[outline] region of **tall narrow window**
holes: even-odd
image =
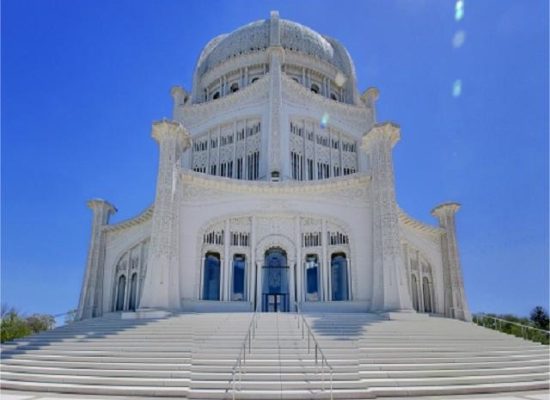
[[[116,304],[115,311],[122,311],[124,308],[125,295],[126,283],[126,279],[125,275],[121,275],[118,280],[117,291]]]
[[[255,152],[247,156],[247,176],[248,180],[257,180],[259,175],[259,152]]]
[[[238,179],[242,179],[243,177],[243,160],[242,158],[238,158],[236,161],[236,178]]]
[[[137,306],[137,273],[133,273],[130,280],[130,285],[129,306],[129,310],[134,311],[136,310]]]
[[[236,254],[233,258],[233,284],[232,301],[241,301],[245,300],[245,275],[246,261],[245,256],[240,254]]]
[[[423,277],[423,288],[424,312],[430,313],[433,312],[433,308],[431,292],[430,283],[427,277]]]
[[[419,311],[419,303],[418,288],[418,284],[417,280],[416,275],[412,274],[411,277],[411,292],[413,307],[416,311]]]
[[[204,265],[203,300],[220,300],[220,257],[218,253],[207,253],[205,258]]]
[[[305,270],[306,280],[306,301],[316,301],[320,300],[319,289],[319,264],[317,255],[307,255],[306,258]]]
[[[341,253],[336,253],[331,256],[331,283],[332,301],[343,301],[349,299],[348,280],[347,260],[345,254]]]

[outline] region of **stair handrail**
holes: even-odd
[[[254,338],[256,333],[258,313],[255,310],[249,324],[247,332],[243,340],[240,350],[239,354],[233,366],[232,371],[232,381],[231,385],[232,393],[232,399],[235,400],[235,393],[236,389],[237,377],[238,375],[238,385],[240,391],[241,387],[241,384],[243,365],[246,366],[246,355],[247,343],[248,345],[248,352],[250,355],[251,351],[252,338]]]
[[[496,327],[497,325],[497,330],[501,331],[502,323],[518,326],[521,328],[522,336],[526,340],[526,331],[530,329],[536,331],[541,332],[547,335],[550,335],[550,331],[523,324],[507,320],[500,318],[484,313],[479,313],[474,315],[476,319],[475,323],[480,326],[487,327],[482,323],[477,322],[482,318],[486,318],[491,319],[497,322]]]
[[[320,355],[321,360],[321,369],[322,387],[322,391],[325,391],[325,386],[324,365],[328,368],[329,375],[329,379],[330,399],[333,400],[333,369],[332,365],[328,361],[328,360],[320,346],[311,328],[304,315],[298,302],[294,302],[298,318],[297,317],[298,325],[298,329],[302,328],[301,329],[302,333],[302,339],[306,340],[305,339],[305,335],[307,332],[308,350],[308,355],[311,350],[311,341],[313,341],[315,352],[315,364],[317,368],[319,361],[318,355]]]

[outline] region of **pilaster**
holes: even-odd
[[[432,215],[438,218],[440,227],[445,231],[441,236],[441,246],[443,266],[444,294],[445,315],[449,317],[455,318],[467,321],[471,321],[471,316],[465,294],[462,270],[459,257],[456,233],[455,215],[461,205],[457,203],[451,202],[442,204],[432,209]]]
[[[279,15],[277,11],[272,11],[270,21],[270,46],[268,50],[270,78],[269,107],[269,119],[268,152],[269,157],[268,166],[268,176],[271,177],[273,172],[278,172],[281,177],[289,175],[287,171],[281,171],[281,142],[282,138],[281,131],[283,125],[281,121],[282,99],[282,72],[281,67],[284,62],[284,50],[280,45],[280,34]]]
[[[103,227],[108,224],[110,216],[117,211],[115,207],[107,201],[100,199],[94,199],[87,202],[87,206],[93,211],[92,230],[84,279],[80,298],[77,316],[78,320],[101,316],[103,309],[102,305],[105,250],[105,243]]]
[[[367,154],[371,164],[370,168],[372,176],[371,187],[373,218],[372,231],[374,240],[373,251],[373,309],[386,311],[397,310],[412,310],[411,300],[407,286],[406,269],[401,250],[398,222],[398,210],[396,205],[392,154],[393,145],[400,139],[400,128],[392,123],[376,124],[363,138],[362,148]]]
[[[180,306],[175,299],[180,296],[174,296],[174,291],[178,291],[179,287],[175,286],[179,281],[176,254],[172,238],[176,232],[178,216],[175,197],[177,187],[178,163],[182,154],[190,145],[190,136],[180,123],[165,120],[153,123],[152,136],[157,142],[159,146],[159,164],[155,202],[152,220],[152,227],[148,266],[140,308],[172,308]]]

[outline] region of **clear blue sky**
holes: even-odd
[[[91,217],[84,201],[94,197],[106,198],[119,208],[115,221],[131,217],[153,202],[157,164],[157,148],[150,136],[151,121],[171,116],[170,86],[178,84],[190,89],[194,65],[202,47],[215,36],[269,15],[269,10],[278,9],[282,18],[294,20],[342,41],[355,61],[360,91],[374,85],[381,90],[377,119],[395,121],[402,126],[402,139],[394,151],[398,202],[409,214],[425,222],[436,223],[428,211],[439,202],[453,200],[464,204],[458,215],[458,234],[468,300],[472,310],[526,314],[536,305],[548,303],[548,56],[548,0],[464,0],[464,19],[455,22],[455,2],[442,0],[312,1],[266,1],[4,0],[2,4],[2,121],[2,285],[2,300],[26,312],[62,313],[77,306],[86,257]],[[462,30],[466,37],[461,47],[453,47],[453,35]],[[461,95],[453,97],[453,82],[462,80]]]

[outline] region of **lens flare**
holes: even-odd
[[[461,95],[462,89],[462,83],[460,79],[459,79],[454,82],[452,92],[453,97],[457,98],[458,97]]]
[[[466,33],[462,30],[460,30],[455,33],[453,37],[452,42],[454,48],[460,48],[464,43],[466,37]]]
[[[328,126],[329,118],[329,114],[325,112],[321,118],[320,125],[320,127],[324,129],[325,128]]]
[[[464,16],[464,1],[462,0],[458,0],[455,5],[455,19],[456,21],[460,21]]]
[[[338,87],[342,87],[345,83],[347,79],[346,78],[341,72],[336,73],[335,82]]]

